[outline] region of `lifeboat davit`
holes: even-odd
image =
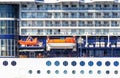
[[[37,45],[38,41],[38,40],[39,39],[35,38],[32,40],[29,39],[25,41],[21,40],[18,41],[20,45],[24,45],[33,46]]]

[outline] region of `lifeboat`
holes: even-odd
[[[38,41],[38,39],[36,38],[32,39],[34,40],[27,39],[26,41],[20,40],[18,41],[20,45],[30,46],[34,46],[37,45]]]
[[[73,37],[67,37],[64,39],[48,39],[47,42],[50,43],[75,43],[75,38]]]
[[[63,39],[50,39],[48,36],[47,41],[47,51],[50,51],[50,49],[73,49],[73,51],[76,51],[76,41],[75,37],[67,37]]]

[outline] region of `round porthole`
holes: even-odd
[[[80,63],[81,66],[84,66],[85,64],[84,60],[83,62],[82,60]]]
[[[67,60],[66,62],[65,60],[63,63],[64,66],[67,66],[68,64]]]
[[[116,70],[115,69],[114,74],[118,74],[118,71]]]
[[[66,74],[67,74],[67,70],[64,70],[63,73]]]
[[[93,71],[91,70],[89,70],[89,74],[93,74]]]
[[[16,64],[16,61],[12,61],[11,64],[12,66],[16,66],[17,62]]]
[[[3,65],[6,66],[8,65],[8,61],[3,61]]]
[[[107,69],[106,74],[109,74],[111,72],[108,70]]]
[[[49,70],[47,70],[47,74],[50,74],[52,72]]]
[[[29,70],[28,73],[31,74],[32,74],[32,70]]]
[[[76,71],[74,70],[73,69],[72,74],[76,74]]]
[[[101,74],[101,71],[99,70],[96,72],[99,74]]]
[[[59,61],[55,61],[54,65],[55,63],[55,66],[59,66],[60,64],[60,62]]]
[[[89,66],[93,66],[94,63],[91,61],[89,61],[88,64]]]
[[[83,74],[84,74],[84,70],[81,70],[80,73]]]
[[[119,62],[118,61],[114,61],[114,66],[118,66],[119,64]]]
[[[47,66],[51,66],[51,61],[47,61],[46,64]]]
[[[101,60],[100,62],[99,60],[97,63],[97,66],[101,66],[102,64]]]
[[[72,66],[76,66],[77,62],[76,64],[76,61],[72,61],[71,64]]]
[[[40,74],[41,73],[40,70],[37,70],[37,74]]]
[[[110,66],[110,62],[108,61],[106,61],[105,64],[106,66]]]
[[[57,70],[54,72],[57,74],[59,74],[59,71]]]

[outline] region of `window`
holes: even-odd
[[[17,62],[16,64],[16,61],[12,61],[11,64],[12,66],[16,66]]]
[[[114,66],[118,66],[119,64],[119,62],[118,61],[114,61]]]
[[[51,61],[47,61],[46,64],[47,66],[51,66]]]
[[[76,66],[77,62],[76,64],[76,61],[72,61],[71,64],[72,66]]]
[[[99,60],[97,63],[97,66],[101,66],[102,64],[101,60],[100,62]]]
[[[60,62],[59,61],[55,61],[54,65],[55,63],[55,66],[59,66],[60,64]]]
[[[66,62],[65,60],[63,63],[64,66],[67,66],[68,64],[67,60]]]
[[[3,61],[3,65],[6,66],[8,65],[8,61]]]
[[[105,64],[106,66],[110,66],[110,62],[108,61],[106,61]]]
[[[88,64],[89,66],[93,66],[94,63],[91,61],[89,61]]]
[[[80,63],[81,66],[84,66],[85,64],[84,60],[83,62],[82,60]]]

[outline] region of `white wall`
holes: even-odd
[[[118,58],[96,58],[90,57],[92,58],[38,58],[40,59],[35,58],[31,59],[33,58],[25,59],[20,58],[22,59],[16,58],[1,58],[0,61],[0,78],[54,78],[52,77],[57,78],[109,78],[107,77],[112,78],[120,78],[120,69],[119,71],[120,67],[120,66],[114,66],[114,62],[116,61],[120,62],[120,59]],[[16,66],[12,66],[11,63],[12,61],[16,61],[17,63],[17,65]],[[55,66],[54,62],[59,60],[60,64],[59,66]],[[103,62],[102,63],[102,66],[98,66],[95,64],[99,61]],[[46,66],[46,61],[51,61],[51,66]],[[71,63],[72,61],[76,61],[77,65],[76,66],[72,66]],[[89,61],[93,61],[94,65],[93,66],[89,66],[88,63]],[[3,63],[3,61],[8,61],[8,66],[4,66]],[[64,61],[68,61],[68,66],[64,66],[63,63]],[[80,66],[80,62],[83,61],[85,62],[85,66]],[[110,66],[106,66],[105,63],[106,61],[110,61]],[[46,71],[49,70],[51,71],[51,74],[47,74]],[[55,70],[59,70],[59,74],[55,74]],[[82,71],[83,69],[85,73],[84,74],[80,74],[81,69]],[[31,74],[29,74],[28,71],[31,70],[34,72]],[[63,71],[66,70],[69,72],[66,74],[64,74]],[[75,70],[76,72],[76,74],[72,74],[72,70]],[[92,70],[93,72],[93,74],[89,74],[89,70]],[[97,74],[98,69],[99,70],[101,70],[101,74]],[[109,70],[110,72],[110,74],[106,74],[106,70]],[[116,70],[118,70],[118,74],[114,74],[115,69]],[[37,70],[39,70],[42,72],[39,74],[37,74]]]

